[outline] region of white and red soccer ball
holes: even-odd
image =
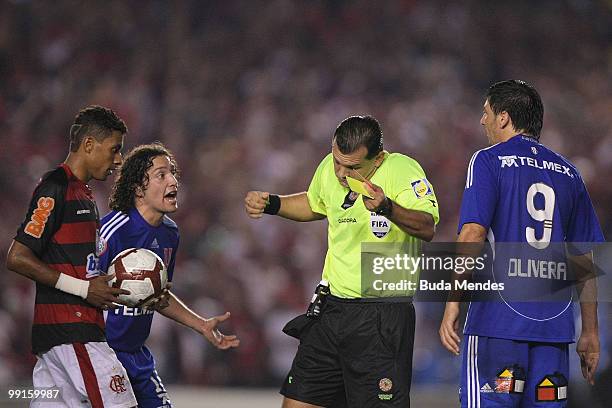
[[[159,256],[150,250],[142,248],[131,248],[123,251],[116,256],[112,261],[108,269],[108,274],[115,273],[115,277],[108,282],[112,287],[124,289],[130,291],[130,295],[119,295],[119,299],[126,302],[130,307],[138,306],[149,300],[160,296],[167,283],[167,268]]]

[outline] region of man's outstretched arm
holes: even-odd
[[[209,318],[204,318],[189,308],[175,295],[171,292],[167,292],[167,306],[157,308],[157,311],[163,315],[192,329],[204,336],[208,341],[216,347],[223,350],[231,348],[238,347],[240,341],[236,335],[224,335],[218,330],[217,325],[230,317],[229,311],[222,315]]]
[[[249,191],[245,198],[245,209],[249,217],[256,219],[263,217],[264,214],[273,214],[296,221],[305,222],[325,219],[325,215],[313,212],[310,206],[306,192],[303,192],[290,195],[278,196],[266,192],[256,191]]]

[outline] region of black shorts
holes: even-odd
[[[411,302],[365,302],[358,300],[347,300],[329,296],[325,311],[317,321],[302,316],[295,319],[287,325],[299,327],[300,344],[291,368],[280,391],[287,398],[329,408],[409,407],[415,323],[414,307]]]

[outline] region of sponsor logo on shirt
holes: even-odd
[[[544,160],[540,161],[534,158],[514,155],[510,155],[506,156],[498,156],[498,158],[501,162],[501,168],[527,166],[539,169],[552,171],[574,178],[574,176],[570,170],[570,168],[564,165],[557,163]]]
[[[87,279],[98,276],[100,275],[99,264],[99,259],[94,253],[90,253],[87,257],[86,268],[86,277]]]
[[[49,216],[54,207],[55,202],[54,198],[50,197],[40,197],[37,202],[37,208],[34,210],[30,220],[26,226],[24,230],[25,233],[35,238],[41,238],[43,233]]]

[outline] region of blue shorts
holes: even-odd
[[[155,361],[152,354],[145,345],[141,349],[135,352],[127,352],[115,351],[118,358],[126,370],[138,403],[138,408],[168,408],[173,407],[166,391],[155,369]]]
[[[547,343],[511,340],[472,335],[466,335],[463,340],[463,351],[461,377],[460,399],[462,408],[565,408],[567,404],[569,369],[569,351],[567,343]]]

